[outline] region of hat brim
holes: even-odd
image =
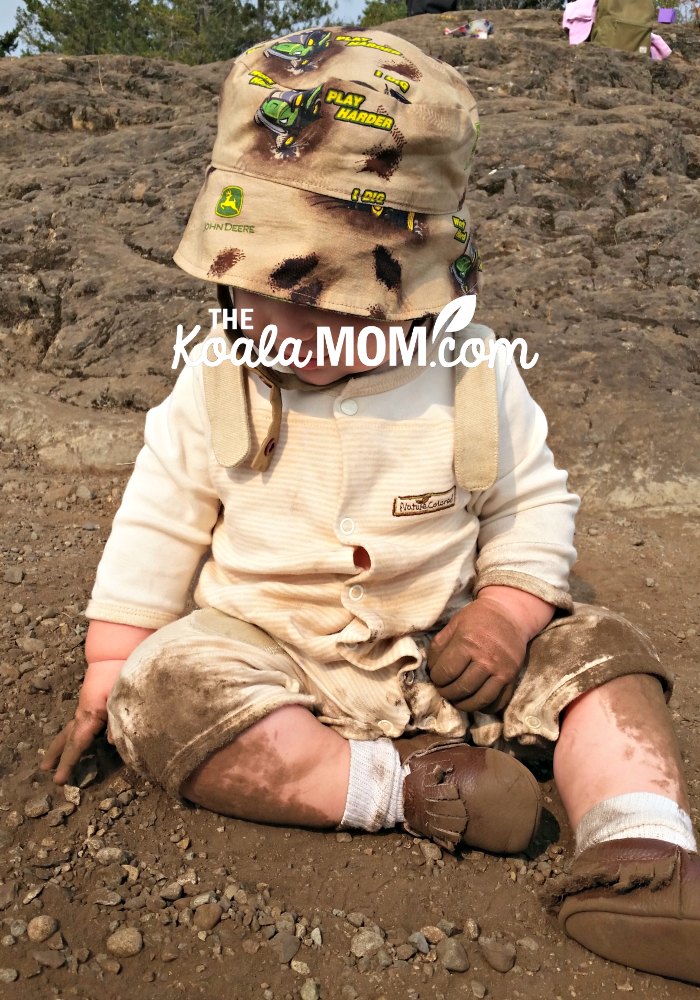
[[[398,321],[438,313],[449,300],[472,289],[474,274],[465,278],[464,251],[469,228],[467,206],[454,205],[454,213],[434,214],[413,213],[384,206],[343,200],[210,166],[174,259],[183,270],[197,278],[230,285],[304,305],[359,316]],[[295,154],[281,150],[280,157]]]

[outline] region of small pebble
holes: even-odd
[[[301,1000],[319,1000],[319,996],[320,996],[318,984],[312,979],[307,979],[303,984],[300,990],[300,996]]]
[[[182,895],[182,887],[180,883],[176,882],[172,882],[165,885],[158,890],[158,894],[165,900],[172,901],[179,899]]]
[[[139,953],[143,947],[143,939],[141,933],[137,928],[131,927],[123,927],[116,931],[107,939],[106,946],[111,953],[119,957],[130,957]]]
[[[97,851],[94,858],[102,865],[117,864],[122,864],[127,860],[125,852],[120,847],[104,847]]]
[[[65,955],[54,950],[48,949],[33,951],[32,956],[39,966],[48,968],[57,969],[64,965],[66,960]]]
[[[421,928],[421,932],[429,944],[436,945],[446,937],[445,932],[436,926],[429,926],[431,925]]]
[[[404,961],[408,961],[415,955],[417,950],[414,944],[405,943],[400,945],[396,948],[396,956],[398,960]]]
[[[76,806],[76,807],[80,805],[81,797],[80,789],[76,786],[66,784],[63,786],[64,794],[66,801]]]
[[[381,935],[375,931],[365,928],[357,932],[353,938],[350,945],[350,949],[353,955],[357,958],[361,958],[375,954],[384,943]]]
[[[295,956],[299,950],[301,943],[300,939],[293,934],[286,931],[282,931],[275,936],[271,942],[271,946],[278,960],[281,964],[288,964]]]
[[[197,908],[195,912],[193,923],[198,930],[210,931],[218,924],[223,913],[222,907],[217,902],[208,902]]]
[[[82,758],[73,768],[73,777],[78,788],[82,789],[88,786],[95,781],[99,773],[96,758],[91,755]]]
[[[451,972],[464,972],[468,970],[470,965],[467,953],[464,947],[459,941],[454,938],[443,938],[436,946],[437,957],[445,968]]]
[[[204,905],[215,901],[215,894],[210,890],[198,894],[191,899],[190,904],[191,909],[195,910]]]
[[[117,959],[104,956],[97,959],[101,969],[115,975],[121,971],[121,964]]]
[[[50,810],[51,804],[49,797],[46,795],[38,795],[28,800],[24,806],[24,815],[30,818],[37,818],[47,814]]]
[[[0,968],[0,983],[9,983],[13,982],[17,980],[19,975],[18,970],[11,968]]]
[[[59,926],[59,922],[54,917],[47,914],[41,914],[31,919],[27,926],[27,935],[30,941],[37,943],[45,942],[51,935],[55,933]]]
[[[515,947],[511,942],[500,940],[494,937],[481,936],[478,942],[485,959],[490,966],[496,971],[504,974],[511,970],[515,963],[516,955],[516,951]]]
[[[48,826],[54,827],[62,824],[68,816],[72,815],[76,811],[76,806],[69,802],[64,802],[49,812],[47,815]]]
[[[479,981],[473,980],[470,984],[471,991],[473,995],[478,1000],[482,1000],[486,996],[487,990],[486,986]]]
[[[438,922],[437,926],[447,937],[451,937],[458,933],[459,929],[458,925],[448,920],[442,919]]]
[[[365,919],[364,914],[354,911],[347,914],[346,919],[350,924],[358,928],[362,927],[364,923]]]
[[[426,861],[436,861],[441,860],[443,856],[441,848],[437,845],[429,841],[420,841],[419,848]]]
[[[307,963],[303,961],[295,959],[291,959],[290,966],[292,970],[301,975],[308,976],[310,975],[310,969]]]
[[[411,934],[408,938],[408,943],[413,944],[421,954],[427,955],[429,952],[429,944],[425,937],[421,932],[418,931]]]
[[[537,942],[531,937],[527,937],[516,940],[517,945],[529,951],[534,952],[539,951],[539,946]]]
[[[106,888],[102,888],[96,890],[89,895],[88,901],[93,904],[107,906],[113,906],[118,905],[123,902],[123,897],[115,891],[110,890]]]
[[[349,832],[345,831],[340,832],[336,833],[335,838],[338,843],[348,843],[352,841],[353,837]]]
[[[478,940],[481,932],[478,922],[474,918],[470,918],[465,921],[464,928],[464,933],[468,940],[474,941]]]

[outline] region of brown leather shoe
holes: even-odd
[[[609,841],[586,850],[573,862],[570,873],[561,877],[548,895],[547,906],[553,910],[560,904],[559,921],[566,933],[589,950],[607,959],[650,973],[700,984],[700,856],[661,840],[639,838]]]
[[[522,764],[503,752],[456,743],[441,743],[425,747],[425,743],[435,743],[434,738],[417,737],[411,753],[405,754],[406,747],[415,741],[395,741],[401,758],[411,768],[404,781],[404,828],[411,834],[429,837],[447,850],[465,846],[496,853],[516,853],[525,849],[538,827],[541,809],[541,796],[536,780]]]

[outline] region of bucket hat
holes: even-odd
[[[237,58],[221,89],[217,137],[204,181],[174,259],[181,268],[195,277],[309,306],[381,320],[406,320],[435,314],[455,296],[475,290],[480,261],[471,237],[466,198],[468,175],[480,131],[475,99],[459,73],[402,39],[382,31],[329,27],[306,30],[261,43]]]

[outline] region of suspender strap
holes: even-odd
[[[471,492],[485,490],[495,483],[498,472],[498,407],[496,373],[495,367],[490,367],[485,360],[472,368],[460,363],[455,366],[455,400],[454,404],[455,426],[454,464],[457,482],[462,488]],[[455,336],[456,345],[455,354],[459,353],[462,349],[466,360],[475,360],[475,351],[466,345],[464,341],[480,339],[483,344],[482,356],[486,353],[494,339],[493,331],[482,325],[473,323]]]

